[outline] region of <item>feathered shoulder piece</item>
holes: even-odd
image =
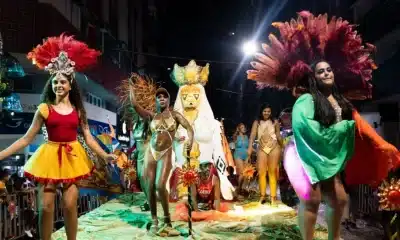
[[[301,80],[311,72],[310,64],[317,60],[322,59],[326,60],[334,70],[336,83],[341,90],[350,98],[363,99],[371,97],[371,90],[372,86],[370,82],[372,75],[372,70],[376,69],[376,66],[370,55],[375,51],[375,47],[370,44],[363,45],[361,38],[354,29],[354,25],[340,18],[332,17],[329,22],[327,14],[316,16],[307,11],[303,11],[298,14],[297,20],[293,19],[289,22],[278,22],[271,24],[279,30],[280,36],[278,37],[272,34],[269,35],[270,43],[261,45],[265,53],[256,54],[256,61],[251,63],[254,70],[248,70],[247,75],[248,79],[257,81],[257,85],[261,88],[268,87],[274,87],[280,89],[291,89],[298,86]]]
[[[46,70],[51,74],[60,74],[71,75],[76,71],[80,71],[84,70],[88,67],[95,64],[99,55],[100,57],[101,52],[89,48],[87,44],[81,41],[75,40],[73,36],[68,36],[63,33],[58,37],[50,37],[45,40],[43,44],[39,45],[30,52],[28,53],[27,58],[31,60],[38,68]]]
[[[153,79],[147,76],[142,76],[133,72],[128,79],[122,80],[120,85],[117,88],[119,99],[122,106],[121,108],[124,109],[124,119],[131,125],[133,120],[137,119],[137,114],[134,109],[131,103],[130,98],[130,94],[133,93],[136,99],[136,102],[143,108],[149,111],[155,112],[156,107],[156,92],[158,88]]]

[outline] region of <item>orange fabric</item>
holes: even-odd
[[[192,220],[193,222],[204,221],[213,221],[217,220],[222,221],[227,221],[236,219],[238,217],[235,217],[228,215],[229,206],[227,203],[221,202],[221,207],[220,211],[213,210],[197,212],[198,211],[192,211]],[[178,203],[176,206],[175,211],[172,217],[173,222],[174,221],[188,221],[188,209],[186,203]]]
[[[222,140],[224,153],[226,160],[226,161],[229,167],[230,166],[235,167],[235,164],[233,158],[232,153],[230,149],[229,144],[225,135],[223,133],[222,138]]]
[[[353,157],[347,163],[345,171],[345,180],[347,185],[366,184],[370,185],[373,187],[377,187],[387,176],[389,171],[400,166],[400,154],[396,147],[387,142],[381,137],[376,132],[369,124],[368,122],[363,119],[357,111],[353,111],[353,118],[356,124],[355,149]]]

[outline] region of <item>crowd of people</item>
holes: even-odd
[[[7,212],[6,216],[3,213],[2,217],[7,216],[7,219],[0,218],[1,226],[4,227],[6,226],[5,222],[14,219],[22,218],[22,222],[26,236],[33,238],[36,233],[37,221],[36,201],[35,184],[25,177],[20,177],[17,173],[13,173],[7,168],[2,168],[0,171],[0,206],[3,212]]]

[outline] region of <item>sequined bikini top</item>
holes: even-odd
[[[165,131],[170,132],[176,130],[176,122],[172,115],[170,111],[169,112],[169,117],[167,118],[164,117],[160,114],[156,114],[151,122],[150,127],[152,133]],[[159,115],[162,116],[158,119],[155,118]]]

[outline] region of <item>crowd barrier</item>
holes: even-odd
[[[20,238],[26,235],[26,231],[30,230],[37,233],[38,219],[38,206],[36,197],[37,195],[35,190],[28,191],[22,191],[7,195],[7,201],[0,203],[0,240],[11,240]],[[86,195],[84,196],[80,196],[78,200],[78,212],[79,216],[83,215],[100,206],[103,201],[102,197]],[[61,194],[57,194],[55,202],[54,221],[54,226],[63,222],[63,217],[62,198]]]

